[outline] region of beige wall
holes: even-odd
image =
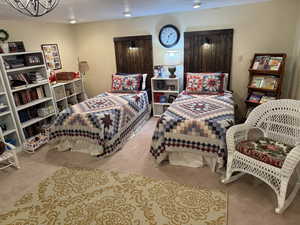
[[[291,76],[288,78],[290,78],[286,84],[286,89],[290,90],[287,96],[287,97],[295,99],[300,99],[300,13],[298,16],[298,19],[296,27],[296,32],[294,48],[293,60],[291,63]],[[298,12],[300,12],[300,1],[298,7]]]
[[[72,25],[45,23],[5,21],[0,21],[0,28],[5,29],[9,32],[11,41],[23,40],[28,51],[40,49],[40,45],[44,43],[58,43],[64,70],[77,70],[77,57],[80,56],[80,60],[88,60],[91,69],[86,78],[86,88],[89,96],[93,96],[99,93],[110,89],[111,81],[111,75],[116,70],[114,52],[113,37],[123,36],[153,34],[153,44],[154,64],[163,64],[163,56],[166,49],[160,45],[157,37],[160,28],[166,24],[174,24],[179,27],[181,32],[212,29],[235,28],[232,74],[232,88],[235,93],[235,99],[240,103],[244,101],[247,92],[248,70],[251,58],[255,52],[285,52],[289,55],[284,93],[287,93],[288,87],[296,81],[300,75],[300,64],[298,59],[300,55],[300,15],[296,34],[296,23],[299,11],[300,5],[298,0],[274,0],[270,2],[254,4],[191,12],[118,20]],[[175,48],[183,51],[183,37]],[[300,90],[295,91],[300,99]],[[299,75],[293,77],[293,73]]]
[[[234,42],[232,76],[232,88],[235,92],[235,96],[237,100],[242,102],[245,98],[248,79],[248,70],[251,58],[255,52],[285,52],[290,56],[292,55],[293,41],[295,34],[295,20],[299,12],[295,6],[298,0],[275,0],[275,1],[263,3],[240,6],[235,6],[218,9],[163,15],[110,21],[79,24],[75,26],[75,30],[77,41],[78,51],[82,60],[88,60],[91,68],[87,78],[86,83],[89,95],[95,95],[106,90],[110,89],[111,75],[115,70],[115,61],[113,41],[113,37],[122,36],[152,34],[153,38],[154,64],[162,63],[162,56],[165,50],[158,42],[158,32],[162,25],[171,23],[179,27],[181,32],[225,28],[235,28]],[[183,38],[175,48],[183,50]]]
[[[73,71],[77,69],[77,53],[75,44],[75,40],[72,26],[66,24],[44,23],[30,22],[16,21],[12,21],[0,20],[0,29],[5,29],[10,35],[9,41],[23,41],[25,45],[26,51],[35,51],[41,49],[41,44],[51,44],[53,43],[58,44],[62,62],[64,70],[68,70]]]

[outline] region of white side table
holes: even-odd
[[[153,114],[156,117],[160,117],[164,112],[171,104],[173,99],[174,101],[176,97],[177,97],[181,90],[180,85],[180,79],[177,77],[178,78],[160,77],[156,76],[151,79],[152,96],[152,100]],[[166,102],[162,102],[159,98],[158,100],[158,96],[165,96]]]

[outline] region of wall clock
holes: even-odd
[[[175,45],[179,42],[180,38],[180,33],[178,29],[178,28],[173,25],[169,24],[162,27],[159,33],[159,40],[162,45],[167,48],[173,47]]]

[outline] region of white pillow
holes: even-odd
[[[146,84],[147,74],[142,74],[143,77],[142,90],[145,90],[146,88]]]

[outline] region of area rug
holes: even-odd
[[[62,168],[54,173],[55,174],[40,183],[35,191],[24,196],[15,204],[14,208],[7,212],[0,215],[0,224],[31,225],[140,225],[148,224],[153,225],[226,225],[227,221],[227,194],[221,191],[214,191],[185,186],[171,181],[163,181],[145,177],[138,175],[131,175],[114,172],[109,172],[98,170]]]

